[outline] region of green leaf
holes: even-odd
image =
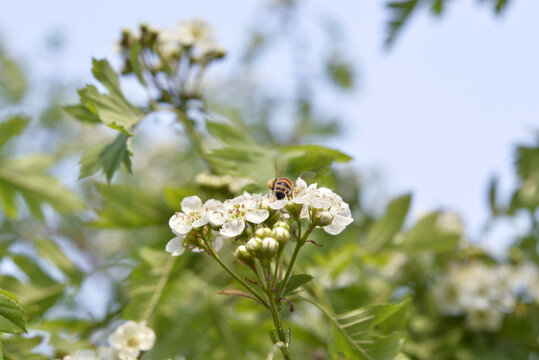
[[[40,239],[35,242],[38,254],[45,259],[49,260],[53,264],[61,270],[73,283],[78,284],[80,283],[83,277],[83,273],[63,252],[56,243],[51,240],[47,239]]]
[[[247,133],[236,125],[236,126],[229,124],[207,120],[206,123],[208,131],[211,135],[222,142],[223,144],[247,146],[254,142]]]
[[[405,23],[407,23],[411,16],[414,11],[418,7],[419,1],[417,0],[398,0],[396,1],[392,1],[386,4],[391,12],[391,19],[388,24],[389,29],[388,34],[386,38],[386,44],[389,45],[393,44],[398,34],[402,29]]]
[[[79,177],[81,179],[89,176],[101,169],[103,174],[105,174],[108,182],[110,182],[114,174],[122,164],[131,174],[131,163],[130,156],[132,155],[130,149],[130,138],[121,132],[112,143],[106,144],[96,144],[86,150],[83,154],[80,161],[81,167]]]
[[[440,216],[444,216],[439,212],[434,212],[424,216],[409,230],[399,235],[401,237],[396,245],[397,249],[408,252],[419,252],[424,251],[436,253],[442,253],[454,250],[455,249],[462,234],[458,233],[448,232],[439,226],[439,220]]]
[[[43,285],[46,281],[44,276],[38,281],[34,281],[27,283],[22,283],[13,277],[4,275],[0,275],[0,283],[7,288],[18,294],[18,299],[20,304],[27,312],[28,316],[27,321],[30,322],[38,318],[50,308],[55,305],[58,299],[63,293],[66,285],[58,283],[53,283],[50,285]]]
[[[28,156],[28,157],[17,159],[0,159],[0,200],[6,214],[10,218],[16,217],[18,213],[16,202],[17,195],[21,196],[24,200],[30,211],[35,217],[43,219],[41,207],[45,202],[50,205],[57,211],[63,213],[69,213],[83,209],[84,206],[81,200],[74,194],[65,188],[53,177],[46,174],[45,171],[52,163],[51,158],[43,156]]]
[[[140,63],[140,59],[142,55],[142,49],[140,43],[136,41],[134,41],[131,46],[130,60],[132,67],[133,71],[137,77],[140,83],[144,86],[146,86],[146,83],[143,77],[141,64]]]
[[[286,162],[286,173],[296,176],[300,175],[302,172],[309,171],[315,172],[317,175],[321,175],[327,171],[334,162],[347,162],[351,160],[351,157],[337,150],[332,149],[317,145],[293,145],[289,146],[284,146],[279,148]]]
[[[509,0],[497,0],[495,4],[495,9],[496,13],[500,14],[501,13],[506,9],[509,2]]]
[[[51,358],[35,352],[33,352],[34,348],[41,344],[43,338],[38,336],[30,338],[21,337],[20,335],[16,337],[7,337],[2,340],[4,343],[4,352],[5,360],[47,360]]]
[[[539,173],[539,146],[533,146],[529,147],[523,146],[519,146],[517,149],[516,160],[517,170],[520,177],[523,180],[527,179],[535,174]]]
[[[25,326],[24,315],[24,311],[20,305],[10,296],[6,295],[6,293],[2,290],[0,290],[0,332],[11,333],[26,333],[27,331]]]
[[[131,137],[131,132],[135,125],[145,116],[144,112],[127,101],[120,88],[117,75],[109,64],[107,60],[98,60],[94,59],[92,71],[95,77],[109,92],[109,94],[101,94],[94,86],[90,85],[79,91],[81,99],[81,103],[87,107],[91,106],[94,107],[100,120],[108,126],[118,130]]]
[[[387,207],[384,216],[371,226],[363,243],[365,250],[370,252],[374,252],[380,249],[390,242],[398,231],[401,229],[409,209],[411,200],[411,195],[407,194],[394,199]]]
[[[401,310],[408,305],[409,301],[405,301],[397,304],[382,304],[372,305],[360,308],[341,315],[334,315],[325,308],[316,302],[307,298],[302,298],[320,309],[330,320],[332,324],[332,330],[328,349],[331,355],[335,358],[358,359],[365,360],[391,360],[395,358],[399,352],[403,341],[402,334],[394,330],[388,334],[381,333],[380,327],[393,316],[404,316]]]
[[[307,274],[295,274],[297,275],[292,275],[289,279],[285,289],[282,295],[284,297],[291,294],[297,289],[301,286],[302,286],[311,281],[313,278],[311,275]]]
[[[445,3],[445,0],[433,0],[431,8],[431,10],[434,14],[439,15],[443,12]]]
[[[497,205],[497,197],[498,179],[494,176],[490,181],[488,187],[488,200],[490,207],[491,212],[493,216],[499,215],[500,211]]]
[[[5,98],[8,102],[15,103],[19,103],[27,92],[28,86],[27,80],[20,66],[12,59],[5,55],[0,48],[0,98]]]
[[[332,56],[327,63],[327,72],[330,78],[334,84],[344,90],[351,90],[354,86],[354,73],[351,64],[343,59],[342,56],[337,53]]]
[[[104,206],[98,211],[99,219],[90,224],[93,226],[104,228],[124,228],[128,229],[154,225],[165,226],[172,214],[162,198],[153,196],[142,189],[126,185],[107,185],[98,183],[97,187],[103,199]]]
[[[172,292],[172,282],[176,280],[183,261],[187,257],[174,257],[167,253],[161,250],[156,250],[146,247],[142,247],[139,252],[142,262],[134,268],[129,278],[129,302],[122,312],[123,318],[130,319],[146,319],[152,314],[155,309],[159,309],[159,305],[176,295]]]
[[[72,105],[61,107],[64,111],[73,117],[83,122],[92,123],[100,123],[101,121],[98,115],[90,110],[88,107],[83,104],[75,104],[77,105]]]
[[[9,120],[0,123],[0,150],[4,145],[5,143],[13,137],[21,133],[28,123],[29,119],[20,115],[12,116]]]

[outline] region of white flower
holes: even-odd
[[[179,256],[186,250],[183,244],[187,234],[193,229],[199,228],[208,224],[215,225],[216,214],[221,214],[222,202],[210,198],[204,205],[198,196],[191,196],[183,199],[181,203],[182,212],[175,213],[169,220],[169,225],[176,237],[169,241],[166,246],[166,251],[170,253],[174,256]],[[222,246],[222,238],[215,238],[215,248]]]
[[[498,330],[501,326],[503,321],[503,313],[495,309],[490,309],[486,309],[476,310],[469,311],[466,316],[466,324],[470,329],[477,330],[481,330],[494,331]]]
[[[166,251],[170,253],[171,253],[172,256],[178,256],[184,253],[185,249],[183,245],[184,240],[186,235],[179,235],[174,238],[167,243],[166,247]]]
[[[206,207],[203,207],[202,202],[198,196],[191,196],[183,199],[181,203],[182,212],[175,213],[169,220],[169,226],[176,235],[186,235],[191,229],[200,227],[206,225],[209,221]]]
[[[436,223],[435,224],[437,228],[447,233],[459,235],[463,235],[464,231],[464,224],[462,219],[457,213],[446,211],[440,212],[436,219]]]
[[[178,38],[181,45],[186,46],[191,46],[213,40],[212,36],[212,32],[210,27],[205,21],[198,19],[194,19],[190,21],[180,22],[178,26]]]
[[[173,256],[178,256],[183,254],[187,248],[194,252],[202,252],[206,250],[194,245],[184,245],[184,240],[185,242],[186,235],[181,235],[177,236],[168,242],[166,246],[166,251],[170,253]],[[218,251],[223,247],[225,238],[217,231],[212,231],[213,239],[213,245],[215,250]]]
[[[118,359],[123,360],[137,360],[141,351],[148,351],[154,346],[155,340],[155,334],[153,330],[146,326],[145,322],[138,323],[134,321],[128,321],[116,329],[114,333],[110,335],[108,339],[111,347],[117,352]]]
[[[244,193],[244,194],[235,198],[225,201],[221,215],[216,214],[210,215],[210,219],[216,224],[222,222],[222,226],[220,230],[221,235],[230,238],[238,236],[242,234],[246,226],[245,221],[248,221],[255,224],[259,224],[266,220],[269,215],[269,211],[265,209],[261,209],[262,197],[260,194],[256,194],[252,195],[248,193]]]
[[[332,235],[336,235],[343,231],[347,225],[353,222],[349,205],[341,200],[340,202],[335,202],[327,211],[331,214],[333,218],[331,224],[323,227],[323,228],[327,233]]]

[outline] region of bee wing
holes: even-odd
[[[282,171],[284,168],[284,160],[282,154],[278,154],[275,158],[275,172],[276,178],[278,178],[282,175]]]
[[[303,171],[298,177],[306,181],[311,179],[315,177],[316,175],[316,173],[312,171]]]

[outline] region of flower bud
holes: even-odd
[[[246,247],[249,252],[254,253],[257,251],[261,249],[262,244],[262,240],[259,238],[252,238],[247,242]]]
[[[302,204],[298,204],[291,201],[289,201],[285,208],[287,210],[291,217],[296,219],[299,218],[300,213],[303,205]]]
[[[271,236],[271,229],[270,229],[266,227],[262,227],[255,231],[257,232],[255,233],[258,238],[263,239],[267,237]]]
[[[238,258],[238,260],[244,263],[248,264],[252,264],[253,262],[253,257],[248,250],[245,245],[240,245],[236,250],[234,255]]]
[[[277,253],[279,248],[279,243],[274,239],[270,237],[265,237],[262,241],[261,251],[266,255],[270,257],[271,257]]]
[[[287,222],[283,221],[279,221],[274,224],[273,229],[279,228],[279,227],[284,229],[288,231],[289,230],[289,226]]]
[[[316,214],[314,221],[315,225],[323,227],[331,224],[333,220],[333,218],[332,214],[328,211],[323,211],[321,212]]]
[[[273,231],[271,232],[271,236],[276,240],[280,243],[279,244],[285,246],[288,241],[290,237],[290,233],[289,232],[286,228],[282,227],[274,227]]]

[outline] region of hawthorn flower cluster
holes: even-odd
[[[166,250],[174,256],[180,255],[187,249],[195,251],[209,251],[211,242],[217,250],[224,240],[241,238],[245,240],[244,248],[239,249],[239,254],[249,249],[253,251],[259,244],[267,252],[274,252],[280,242],[282,246],[286,236],[287,242],[290,236],[288,222],[291,218],[297,220],[306,219],[312,228],[321,227],[328,233],[332,235],[337,235],[348,225],[353,221],[349,205],[338,195],[328,188],[319,187],[315,184],[308,185],[299,177],[294,189],[289,196],[279,200],[271,193],[265,195],[245,193],[232,199],[228,199],[223,202],[211,199],[203,203],[197,195],[184,198],[181,203],[181,211],[174,214],[169,221],[169,225],[176,237],[167,244]],[[258,245],[254,245],[254,239]]]
[[[119,327],[108,337],[109,347],[100,347],[96,350],[78,350],[72,355],[65,356],[62,360],[134,360],[138,359],[142,352],[148,351],[153,348],[155,341],[155,334],[153,330],[146,326],[145,322],[128,321]]]
[[[444,315],[460,316],[464,315],[467,328],[475,330],[495,331],[501,328],[504,314],[514,312],[519,301],[526,303],[534,303],[539,304],[539,269],[536,265],[529,263],[518,265],[500,265],[488,266],[480,262],[474,262],[467,264],[453,264],[438,284],[434,285],[433,292],[440,310]]]

